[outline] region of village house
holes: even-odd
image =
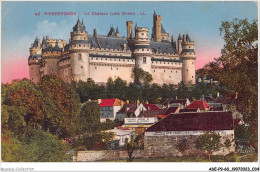
[[[220,143],[224,145],[224,142],[228,139],[232,142],[234,139],[234,123],[231,112],[197,112],[193,113],[188,113],[171,114],[166,117],[153,125],[145,131],[144,138],[144,148],[148,155],[152,157],[182,156],[183,154],[187,155],[196,155],[205,154],[205,152],[196,148],[196,141],[200,135],[204,134],[208,131],[213,132],[220,134],[221,138]],[[213,154],[217,155],[225,155],[235,151],[235,147],[233,142],[229,148],[225,147],[221,147],[218,151]],[[188,149],[182,154],[177,148],[177,145],[185,138],[188,142]]]
[[[194,100],[193,102],[183,109],[180,110],[180,112],[202,112],[209,111],[210,108],[213,108],[202,100]]]
[[[128,128],[120,127],[121,126],[117,127],[114,127],[114,129],[104,131],[107,132],[111,132],[115,134],[114,141],[117,141],[119,147],[121,147],[125,145],[125,142],[126,138],[130,140],[132,135],[133,137],[135,134],[134,130],[132,130]]]
[[[132,103],[126,104],[116,113],[116,117],[115,120],[122,121],[124,121],[124,118],[130,118],[137,117],[141,114],[140,113],[147,110],[143,104],[138,102],[136,103]]]
[[[157,117],[158,119],[159,120],[167,116],[172,113],[178,113],[180,109],[179,107],[168,107],[170,108],[166,108],[158,110],[154,110],[146,111],[142,112],[139,116],[139,118]]]
[[[112,98],[114,99],[107,99],[99,100],[102,102],[99,102],[100,112],[100,121],[102,122],[106,122],[108,120],[112,120],[113,122],[114,118],[115,120],[116,114],[123,106],[124,102],[116,98]]]

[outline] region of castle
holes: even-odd
[[[149,38],[149,29],[144,27],[138,27],[135,25],[133,33],[133,21],[126,21],[127,31],[127,37],[120,37],[119,30],[111,27],[107,35],[99,35],[96,29],[94,29],[93,35],[89,35],[85,28],[83,21],[78,20],[71,33],[69,43],[64,40],[50,39],[49,36],[43,37],[42,43],[37,37],[31,46],[28,60],[30,80],[35,83],[39,82],[41,77],[47,74],[55,74],[62,78],[65,82],[78,81],[87,81],[88,78],[92,78],[98,84],[106,83],[109,77],[115,78],[119,77],[128,82],[133,82],[131,75],[132,71],[135,67],[139,67],[153,75],[153,82],[161,85],[165,83],[177,84],[182,81],[187,83],[188,81],[195,85],[195,62],[196,58],[194,48],[194,43],[190,38],[188,34],[180,35],[177,40],[178,44],[174,41],[173,36],[170,37],[161,24],[162,18],[154,12],[153,17],[153,25],[151,38]]]

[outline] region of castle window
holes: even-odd
[[[95,59],[98,60],[98,58]]]
[[[111,61],[112,61],[111,57],[110,60]]]
[[[143,63],[146,64],[146,57],[143,57]]]
[[[101,59],[102,61],[102,58]]]
[[[33,69],[33,67],[30,68]]]
[[[144,35],[144,33],[140,34],[143,35]]]
[[[78,46],[81,47],[81,45]]]
[[[90,59],[93,60],[93,58]]]
[[[97,69],[97,67],[94,68]]]
[[[154,71],[155,73],[155,70]]]
[[[86,37],[84,37],[84,40],[86,40]]]
[[[172,71],[171,72],[172,74]]]
[[[130,61],[128,60],[127,60],[128,62]]]
[[[165,73],[165,70],[164,71]]]
[[[188,72],[188,69],[187,70]]]
[[[149,49],[146,50],[149,51]]]
[[[144,49],[141,50],[144,51]]]
[[[146,35],[148,36],[148,32]]]
[[[169,65],[169,62],[168,63]]]
[[[116,61],[116,59],[113,60]]]
[[[125,59],[122,60],[125,61]]]
[[[120,62],[120,59],[119,60]]]
[[[165,62],[164,63],[165,65]]]
[[[179,64],[180,66],[180,63]]]
[[[78,60],[81,61],[82,59],[82,55],[80,54],[78,54]]]
[[[190,45],[189,48],[191,48]]]
[[[193,79],[193,76],[192,77]]]
[[[176,72],[177,74],[177,71]]]
[[[171,76],[168,77],[171,78]]]
[[[111,69],[112,71],[112,66]]]
[[[104,59],[107,60],[107,58]]]
[[[85,48],[85,45],[84,46]]]
[[[33,81],[33,78],[32,79]]]
[[[133,63],[133,60],[132,61]]]
[[[83,66],[81,66],[81,69],[83,69]]]
[[[193,62],[192,63],[193,65]]]
[[[117,69],[118,71],[118,68]]]

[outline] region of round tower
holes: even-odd
[[[137,27],[135,30],[135,46],[134,51],[133,53],[136,59],[136,67],[142,68],[143,70],[148,72],[151,73],[151,58],[152,50],[150,46],[150,40],[148,36],[149,34],[149,29],[147,28],[141,27]]]
[[[194,45],[195,45],[193,41],[191,41],[191,40],[188,34],[183,36],[184,39],[182,45],[181,60],[182,58],[183,63],[182,78],[183,82],[187,83],[190,82],[193,84],[195,84],[195,63],[196,57],[194,49]]]
[[[40,63],[42,55],[42,49],[40,41],[36,36],[36,38],[33,44],[31,44],[30,51],[30,56],[28,57],[29,73],[30,80],[35,83],[37,83],[39,82],[41,77],[40,76]]]
[[[71,70],[72,80],[77,81],[81,80],[84,81],[88,81],[86,80],[90,77],[89,64],[89,55],[90,45],[88,41],[87,40],[88,34],[86,30],[82,19],[82,23],[78,18],[78,20],[76,24],[73,28],[73,32],[71,32],[71,41],[69,45],[69,50],[70,62]]]
[[[73,31],[71,33],[71,41],[78,40],[87,40],[88,38],[88,33],[87,33],[83,22],[83,18],[81,23],[78,17],[78,19],[76,24],[73,28]]]

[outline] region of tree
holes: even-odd
[[[138,85],[145,84],[145,83],[148,84],[151,82],[152,82],[153,79],[151,74],[150,73],[145,71],[141,68],[135,67],[132,71],[131,77],[134,79],[134,83]]]
[[[115,95],[114,93],[114,98],[119,98],[121,100],[126,100],[127,91],[126,87],[127,89],[127,83],[124,79],[123,81],[120,77],[117,77],[114,82],[114,86],[115,90],[114,89]]]
[[[2,99],[2,108],[3,114],[2,112],[3,125],[4,129],[7,129],[12,131],[18,136],[25,132],[26,129],[31,128],[36,128],[41,127],[45,117],[46,111],[46,106],[43,100],[43,95],[41,91],[37,85],[33,83],[28,80],[23,80],[21,81],[17,81],[6,87],[3,87],[2,94],[3,92]]]
[[[189,147],[188,140],[186,139],[182,139],[184,140],[180,140],[177,144],[177,149],[183,154]]]
[[[50,131],[53,134],[57,135],[61,138],[69,137],[76,134],[78,128],[77,124],[80,111],[80,102],[78,94],[75,91],[72,86],[66,83],[60,78],[54,75],[45,75],[39,83],[39,87],[42,92],[46,111],[44,115],[43,129],[46,131]]]
[[[236,126],[234,131],[235,135],[235,141],[238,142],[250,142],[252,135],[249,129],[249,126],[247,126],[243,124],[239,125]]]
[[[228,21],[222,22],[222,27],[221,25],[220,31],[223,36],[225,43],[224,47],[221,52],[221,56],[214,61],[208,64],[204,68],[206,73],[214,77],[214,79],[219,81],[220,84],[224,86],[232,93],[238,93],[237,106],[238,111],[242,113],[244,121],[250,125],[250,130],[253,135],[251,142],[253,146],[257,149],[258,147],[258,128],[257,130],[258,122],[258,76],[258,32],[258,28],[257,21],[252,21],[251,23],[247,20],[241,20],[235,19],[230,22]]]
[[[23,136],[22,140],[17,140],[12,133],[8,132],[6,134],[2,134],[2,142],[1,146],[2,150],[2,160],[8,162],[62,162],[66,160],[66,152],[69,149],[67,145],[61,141],[55,136],[54,136],[48,132],[45,132],[41,130],[32,129],[27,131]]]
[[[100,110],[98,104],[94,102],[87,102],[82,105],[79,118],[80,118],[81,133],[83,133],[87,132],[91,134],[94,133],[98,132],[101,130],[100,115]]]
[[[125,139],[125,143],[124,148],[127,152],[128,156],[128,161],[130,162],[134,159],[133,155],[134,151],[139,149],[143,149],[144,144],[143,143],[143,139],[142,141],[141,136],[135,136],[131,135],[130,141],[128,138]]]
[[[204,134],[199,136],[196,142],[196,146],[197,148],[208,152],[209,158],[210,161],[210,155],[214,152],[219,150],[221,146],[220,142],[221,136],[219,134],[215,133],[209,133],[208,131]]]

